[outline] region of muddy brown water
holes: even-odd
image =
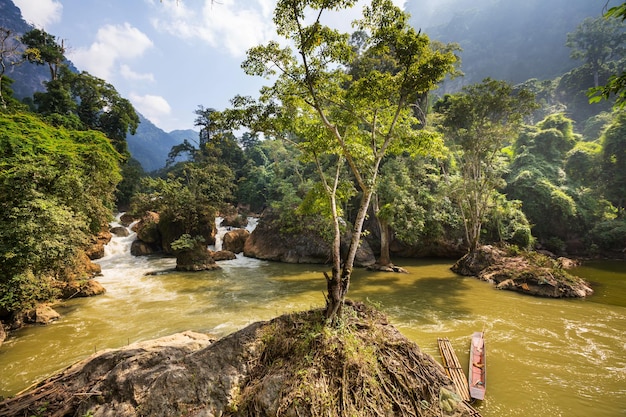
[[[460,277],[449,271],[452,262],[436,260],[396,260],[409,274],[372,273],[361,270],[355,271],[348,297],[376,304],[404,334],[440,361],[436,339],[440,337],[449,337],[462,363],[466,368],[470,334],[477,330],[485,330],[487,355],[487,394],[485,400],[475,405],[484,417],[589,417],[613,417],[626,415],[626,262],[596,262],[577,268],[574,272],[592,282],[597,294],[586,300],[561,300],[541,299],[493,289],[489,284],[470,278]],[[107,256],[100,261],[104,275],[98,280],[108,289],[104,296],[68,301],[57,307],[63,318],[49,326],[25,328],[13,334],[0,349],[0,396],[11,396],[39,380],[101,349],[121,347],[133,342],[150,339],[186,330],[193,330],[223,336],[255,321],[268,319],[287,312],[323,306],[325,285],[322,266],[280,264],[241,257],[221,263],[223,270],[203,273],[169,273],[145,276],[146,272],[163,270],[173,267],[174,259],[134,258],[128,254],[133,235],[127,238],[115,238],[107,249]]]

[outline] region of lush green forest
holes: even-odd
[[[215,215],[238,210],[241,215],[271,211],[277,227],[284,233],[317,233],[333,247],[333,276],[327,276],[331,305],[344,297],[352,266],[350,260],[361,238],[369,240],[384,265],[400,252],[393,249],[456,245],[469,252],[484,244],[499,244],[525,249],[544,249],[561,256],[618,256],[626,246],[626,113],[607,99],[590,105],[587,91],[603,85],[624,67],[625,30],[620,19],[591,18],[583,21],[565,40],[578,65],[549,80],[530,79],[515,85],[490,78],[474,83],[453,94],[438,95],[437,85],[463,71],[457,44],[436,42],[410,25],[407,15],[384,1],[374,3],[353,34],[340,34],[318,23],[304,29],[284,10],[276,9],[279,34],[294,42],[294,52],[274,42],[251,49],[242,67],[252,76],[274,76],[275,82],[256,97],[234,97],[231,108],[220,111],[198,106],[196,124],[201,130],[196,144],[186,140],[171,149],[168,167],[148,178],[127,151],[126,134],[135,131],[140,120],[128,101],[118,95],[113,86],[89,74],[71,71],[65,63],[63,47],[54,36],[36,28],[18,39],[7,34],[0,53],[3,65],[40,65],[50,69],[45,91],[20,102],[13,97],[10,80],[2,71],[0,113],[1,184],[0,243],[0,317],[6,317],[56,296],[55,281],[83,278],[78,260],[92,236],[105,229],[117,205],[129,205],[136,216],[155,210],[169,226],[171,247],[175,250],[202,250],[211,235]],[[348,255],[339,253],[339,242],[347,229],[352,231]]]

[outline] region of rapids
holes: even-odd
[[[440,361],[436,337],[449,337],[465,368],[470,334],[477,330],[485,330],[487,358],[487,394],[484,401],[476,405],[484,417],[560,416],[565,417],[613,417],[626,414],[626,262],[594,262],[573,271],[591,281],[597,294],[586,300],[563,300],[541,299],[493,289],[489,284],[453,274],[449,269],[451,261],[396,259],[396,263],[406,268],[410,274],[377,273],[355,270],[348,297],[373,303],[388,315],[391,323]],[[11,396],[60,369],[101,349],[113,348],[186,330],[193,330],[222,336],[258,320],[265,320],[287,312],[323,306],[325,285],[322,273],[327,267],[316,265],[292,265],[257,260],[238,255],[236,260],[220,262],[222,270],[196,273],[163,272],[175,267],[175,259],[154,257],[132,258],[129,249],[135,235],[124,238],[115,237],[107,247],[105,257],[99,260],[103,273],[98,279],[107,290],[106,294],[94,298],[69,300],[55,307],[63,315],[60,320],[46,327],[28,327],[13,333],[0,349],[0,396]],[[221,242],[219,235],[215,246],[218,250]],[[154,275],[145,275],[155,271],[163,271]]]

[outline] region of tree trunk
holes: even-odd
[[[383,266],[391,265],[390,252],[389,248],[390,242],[390,231],[388,222],[382,218],[378,215],[380,208],[377,194],[372,199],[372,206],[379,229],[380,233],[380,255],[377,264]]]
[[[333,247],[333,265],[332,278],[326,274],[328,295],[325,316],[328,322],[335,322],[337,318],[341,316],[341,311],[349,286],[353,266],[360,240],[363,225],[371,199],[373,192],[371,189],[364,190],[360,205],[353,228],[351,239],[347,256],[341,269],[336,266],[341,265],[340,242],[340,234],[338,218],[335,219],[335,237]]]

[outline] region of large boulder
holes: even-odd
[[[88,297],[100,295],[106,292],[105,288],[97,281],[93,279],[90,279],[82,282],[76,281],[59,283],[58,287],[61,292],[61,298],[66,299]]]
[[[85,252],[89,258],[89,259],[93,260],[102,258],[104,255],[104,246],[109,243],[112,237],[111,232],[107,231],[102,231],[93,237],[88,247]]]
[[[245,229],[236,229],[226,233],[223,238],[222,247],[225,250],[230,251],[234,253],[240,253],[244,251],[245,243],[250,235],[249,231]]]
[[[319,331],[324,311],[316,310],[282,316],[268,322],[258,322],[215,342],[209,336],[188,332],[163,339],[130,345],[121,349],[100,352],[68,368],[15,397],[0,403],[0,415],[37,415],[43,407],[48,415],[105,416],[128,417],[146,416],[159,417],[183,415],[212,417],[223,416],[290,416],[337,415],[381,416],[406,415],[459,417],[471,415],[469,409],[454,392],[453,385],[439,364],[396,330],[380,313],[369,311],[365,306],[346,303],[345,326]]]
[[[211,255],[211,252],[203,245],[200,244],[193,248],[188,250],[176,251],[175,255],[176,257],[176,265],[175,269],[179,271],[195,272],[199,271],[216,270],[221,268],[215,261]]]
[[[137,233],[137,238],[142,241],[149,244],[161,244],[161,238],[158,227],[159,222],[160,218],[159,214],[154,212],[146,212],[139,221],[133,227],[133,231]]]
[[[332,261],[331,245],[326,241],[314,230],[308,230],[297,234],[283,233],[271,215],[264,215],[259,221],[255,229],[246,240],[243,252],[245,256],[266,260],[277,261],[288,263],[319,264],[328,263]],[[375,258],[372,251],[367,242],[362,241],[355,260],[355,266],[367,266],[375,263]],[[346,253],[348,236],[342,240],[342,253]]]
[[[110,231],[112,234],[118,237],[127,237],[131,234],[130,233],[127,227],[121,226],[111,227]]]
[[[132,256],[145,256],[154,254],[160,252],[160,247],[156,244],[150,244],[145,242],[141,240],[136,240],[132,242],[130,251]]]
[[[23,312],[19,318],[16,318],[16,323],[33,324],[46,325],[60,318],[60,314],[53,309],[50,305],[46,304],[39,304],[34,308],[30,310]]]

